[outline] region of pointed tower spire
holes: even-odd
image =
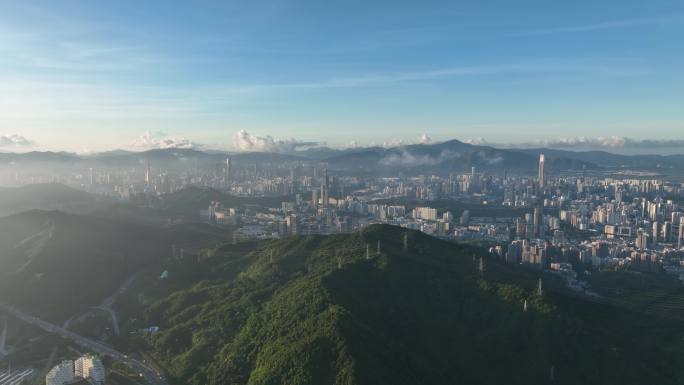
[[[538,294],[540,297],[544,295],[543,294],[542,280],[543,279],[539,278],[538,283]]]

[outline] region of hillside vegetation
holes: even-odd
[[[83,309],[97,304],[110,295],[130,276],[142,269],[157,264],[171,253],[171,244],[190,245],[194,243],[213,243],[224,239],[219,231],[208,226],[198,225],[187,225],[172,227],[157,227],[93,216],[73,215],[55,211],[31,211],[0,219],[0,301],[6,301],[25,309],[33,314],[45,317],[54,321],[61,321]]]
[[[35,184],[12,188],[0,187],[0,216],[15,214],[27,210],[41,209],[42,210],[58,210],[76,213],[85,213],[105,206],[112,203],[109,199],[95,195],[60,184],[53,183],[51,184]]]
[[[361,385],[370,384],[647,384],[676,384],[682,376],[683,347],[681,324],[590,302],[568,295],[548,278],[548,288],[540,297],[535,288],[540,272],[513,268],[488,258],[483,273],[477,267],[482,250],[440,241],[418,232],[408,232],[408,251],[403,248],[404,229],[386,226],[373,226],[363,232],[347,235],[296,237],[254,245],[224,246],[210,251],[202,262],[169,264],[172,279],[144,290],[143,323],[161,326],[161,332],[145,338],[150,349],[175,384],[259,384]],[[166,295],[159,285],[169,285]],[[377,241],[382,250],[377,254]]]

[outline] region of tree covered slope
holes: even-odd
[[[223,237],[219,230],[204,225],[152,226],[135,222],[110,219],[97,216],[76,215],[55,211],[36,211],[22,213],[0,219],[0,301],[6,301],[22,308],[33,314],[55,321],[61,321],[88,307],[99,304],[132,275],[141,270],[157,264],[171,253],[171,245],[176,244],[178,248],[196,243],[207,243],[214,244]]]
[[[144,322],[162,327],[160,333],[147,337],[148,344],[175,384],[350,384],[612,384],[677,383],[681,375],[683,333],[677,323],[609,307],[570,296],[548,280],[549,289],[540,297],[535,288],[540,272],[512,268],[489,258],[482,274],[472,255],[482,255],[482,250],[440,241],[417,232],[408,232],[408,252],[403,249],[404,228],[374,226],[361,233],[331,236],[297,237],[256,245],[250,253],[235,253],[229,245],[212,251],[207,259],[193,267],[179,264],[175,282],[167,284],[188,286],[146,305]],[[192,275],[191,269],[205,269],[212,266],[205,275]],[[377,255],[377,241],[382,249]]]

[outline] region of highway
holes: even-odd
[[[112,348],[104,344],[81,336],[64,328],[24,313],[14,307],[0,303],[0,310],[20,320],[37,327],[47,332],[55,334],[72,341],[78,345],[91,351],[111,358],[116,361],[126,365],[137,373],[141,374],[142,378],[152,385],[168,385],[168,383],[152,368],[119,352]]]

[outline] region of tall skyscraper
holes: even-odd
[[[150,187],[151,181],[151,174],[150,163],[151,162],[147,161],[146,168],[145,177],[145,181],[146,187]]]
[[[540,154],[539,161],[539,169],[538,173],[539,187],[543,189],[545,186],[545,156],[544,154]]]
[[[538,207],[534,209],[533,223],[535,236],[540,237],[542,234],[542,230],[543,226],[542,221],[542,209]]]
[[[314,189],[312,192],[312,197],[311,201],[312,209],[315,211],[319,210],[318,209],[318,190]]]
[[[286,222],[288,231],[290,235],[298,235],[300,232],[298,223],[298,219],[296,215],[291,214],[286,217]]]
[[[226,183],[227,185],[230,181],[231,177],[231,172],[232,162],[230,157],[227,157],[226,161],[225,178]]]
[[[327,184],[322,184],[321,187],[321,203],[322,207],[328,207],[329,202],[328,189]]]
[[[644,250],[648,249],[648,247],[649,235],[647,231],[643,229],[639,229],[636,236],[635,247],[640,250]]]
[[[680,220],[679,230],[678,239],[678,248],[681,249],[684,244],[684,217],[681,217]]]

